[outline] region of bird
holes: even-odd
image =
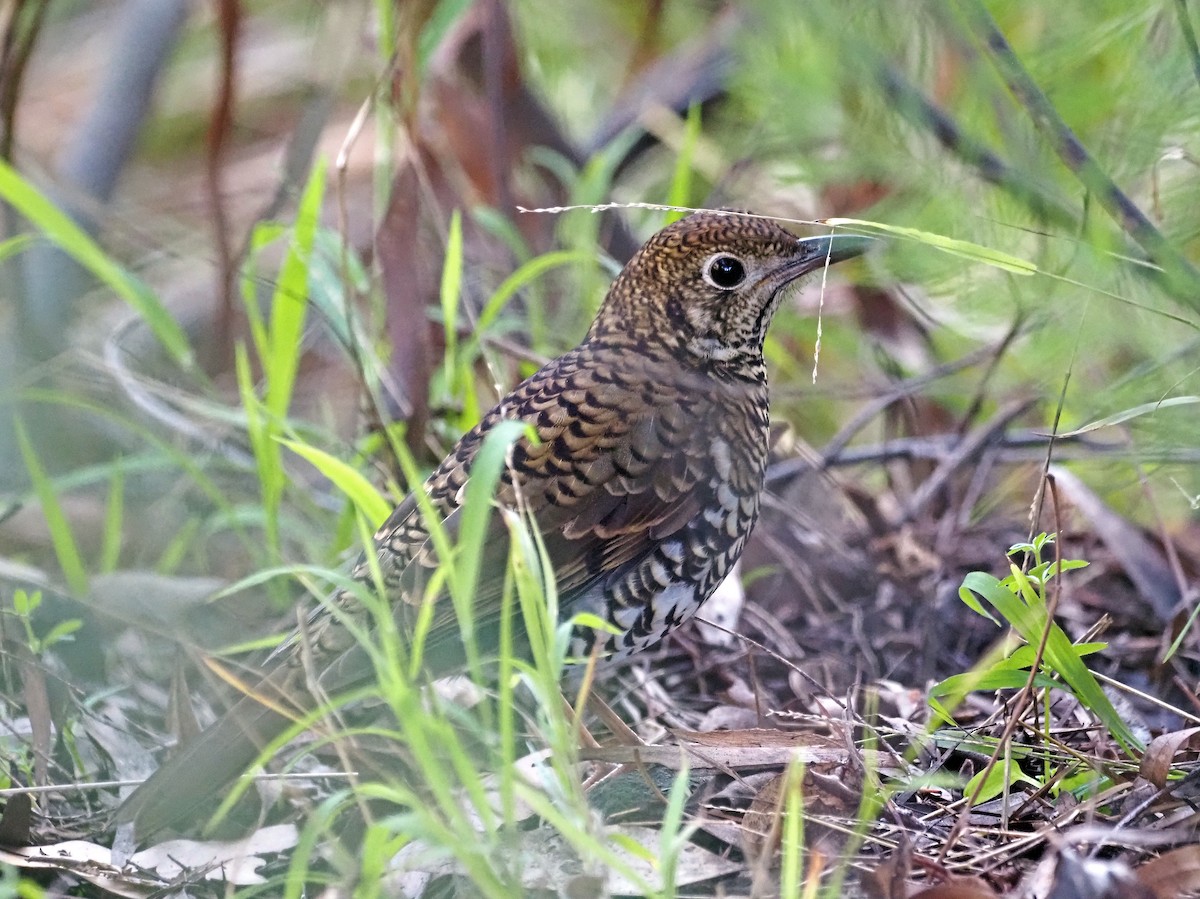
[[[866,252],[873,239],[845,233],[799,238],[765,216],[722,210],[696,212],[667,225],[647,240],[617,275],[582,342],[520,383],[463,436],[420,488],[427,505],[413,493],[398,505],[374,535],[374,559],[362,558],[351,574],[368,589],[382,588],[401,634],[411,634],[438,561],[423,508],[431,509],[451,537],[456,536],[472,465],[487,435],[506,419],[521,422],[531,431],[512,444],[493,502],[512,508],[518,501],[535,524],[553,575],[561,620],[586,612],[606,622],[606,628],[575,626],[570,655],[623,658],[651,646],[696,614],[738,560],[758,517],[768,457],[770,409],[763,339],[789,287],[804,275]],[[314,612],[307,625],[268,660],[261,678],[217,722],[168,759],[117,808],[116,824],[133,824],[136,839],[191,826],[198,807],[256,762],[262,747],[292,726],[298,714],[314,707],[312,678],[323,695],[337,695],[369,681],[374,670],[351,625],[371,622],[358,592],[344,588]],[[462,670],[465,660],[455,604],[438,594],[427,627],[421,664],[431,679]],[[497,651],[501,625],[503,577],[483,576],[470,600],[476,642],[481,651]],[[479,571],[502,572],[509,552],[507,526],[493,513]],[[519,613],[511,628],[520,637]]]

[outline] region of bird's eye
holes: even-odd
[[[707,264],[705,271],[706,278],[715,286],[721,289],[726,290],[737,287],[746,277],[745,265],[737,258],[733,256],[722,254],[714,257]]]

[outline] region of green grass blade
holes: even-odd
[[[276,438],[281,443],[311,464],[345,494],[371,525],[376,527],[385,520],[392,509],[392,504],[379,493],[361,473],[343,461],[320,449],[298,441],[284,438]]]
[[[1192,631],[1200,614],[1200,604],[1196,604],[1189,615],[1187,620],[1170,646],[1167,650],[1162,659],[1162,664],[1168,662],[1178,651],[1183,642],[1188,638]]]
[[[124,470],[119,465],[113,469],[110,481],[101,549],[97,569],[102,572],[113,572],[119,563],[121,553],[124,510]]]
[[[688,108],[682,144],[679,150],[667,196],[666,205],[674,207],[687,207],[691,205],[692,193],[693,160],[701,131],[700,104],[693,102]],[[663,227],[670,224],[688,214],[675,208],[664,213]]]
[[[502,421],[492,428],[483,442],[471,466],[471,475],[466,484],[455,558],[456,578],[452,594],[464,639],[470,654],[474,641],[473,600],[481,572],[480,566],[485,544],[491,530],[490,524],[494,513],[493,498],[506,464],[507,454],[511,445],[531,430],[519,421]]]
[[[83,596],[87,593],[88,579],[77,544],[52,482],[42,466],[35,449],[30,441],[23,421],[14,415],[13,424],[20,451],[42,509],[56,556],[68,586],[74,596]]]
[[[278,446],[272,439],[269,422],[265,410],[254,389],[249,357],[244,345],[239,343],[235,348],[235,369],[240,396],[246,419],[246,431],[256,463],[259,485],[263,503],[263,518],[268,548],[274,553],[279,548],[278,511],[286,481]]]
[[[423,77],[426,72],[430,58],[450,30],[472,6],[471,0],[441,0],[433,6],[431,14],[425,22],[418,39],[418,67]],[[383,46],[390,51],[392,43]],[[391,64],[385,56],[383,63]],[[391,5],[380,2],[379,6]]]
[[[36,243],[36,238],[31,234],[20,234],[2,241],[0,241],[0,263],[13,256],[17,255],[32,246]]]
[[[259,304],[258,292],[262,282],[257,272],[257,261],[265,248],[286,233],[286,228],[277,222],[259,222],[252,230],[245,260],[240,273],[240,289],[254,348],[260,358],[266,358],[270,353],[267,326]]]
[[[675,895],[679,860],[682,851],[695,829],[693,825],[684,823],[685,804],[691,793],[690,786],[691,782],[689,768],[685,761],[675,776],[667,798],[668,802],[663,815],[660,835],[659,868],[662,881],[662,890],[665,895]]]
[[[1057,436],[1061,438],[1079,436],[1096,430],[1125,422],[1138,417],[1156,412],[1160,409],[1184,405],[1192,405],[1200,403],[1200,396],[1178,396],[1142,404],[1111,415],[1070,431],[1060,432]]]
[[[66,214],[8,164],[0,160],[0,196],[41,231],[44,236],[69,255],[137,312],[179,365],[189,370],[194,364],[193,353],[183,330],[150,288],[108,256],[100,246]]]
[[[784,799],[781,810],[784,815],[781,838],[781,856],[780,895],[786,899],[799,899],[803,871],[804,841],[804,805],[803,786],[805,774],[803,763],[793,760],[785,770],[783,787]]]
[[[1038,266],[1013,255],[974,243],[923,230],[851,218],[830,218],[823,220],[827,225],[862,227],[914,240],[942,251],[968,260],[992,266],[1013,274],[1029,276],[1039,272]]]
[[[502,311],[515,294],[552,269],[575,264],[594,263],[594,255],[576,250],[560,250],[542,254],[524,263],[503,281],[488,300],[481,311],[472,341],[473,347],[477,347],[482,334],[491,328]]]
[[[310,175],[300,202],[289,248],[280,270],[278,284],[274,293],[270,317],[267,355],[261,360],[267,376],[266,409],[277,419],[282,420],[290,406],[295,379],[299,364],[307,307],[309,264],[318,224],[325,183],[325,167],[317,164]]]
[[[460,211],[454,210],[449,227],[445,256],[440,284],[440,306],[444,330],[444,379],[445,387],[452,397],[460,399],[464,410],[459,423],[468,428],[478,417],[478,404],[474,397],[470,367],[471,362],[460,356],[458,345],[458,318],[461,294],[463,266],[463,243]]]

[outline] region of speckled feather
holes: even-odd
[[[540,369],[493,408],[459,443],[424,485],[433,506],[452,534],[471,464],[487,432],[500,420],[515,419],[534,426],[540,440],[518,442],[497,500],[511,506],[514,478],[536,521],[556,576],[561,615],[587,611],[608,620],[620,634],[603,634],[602,655],[627,654],[651,644],[694,615],[736,561],[757,518],[766,460],[770,408],[761,341],[783,285],[770,282],[748,302],[705,281],[703,263],[721,250],[763,263],[764,273],[796,253],[797,239],[766,220],[704,213],[683,220],[652,237],[617,279],[583,344]],[[424,577],[436,563],[417,504],[411,498],[397,508],[375,535],[379,562],[404,632],[414,619]],[[445,603],[427,638],[427,665],[437,673],[461,664],[455,617]],[[486,635],[499,618],[501,581],[482,582],[473,601],[476,630]],[[327,617],[309,632],[322,656],[350,649],[346,630]],[[499,519],[492,519],[496,532],[485,543],[496,555],[483,570],[502,568],[507,544]],[[580,630],[574,650],[591,651],[595,631]],[[369,581],[370,567],[364,561],[354,576]],[[358,604],[349,593],[340,598],[349,613]],[[735,350],[714,359],[713,346]],[[351,678],[342,670],[336,686]]]
[[[650,239],[617,277],[582,345],[545,365],[496,405],[456,446],[423,486],[433,508],[453,536],[473,461],[488,431],[507,418],[533,426],[539,441],[516,443],[496,501],[513,506],[516,489],[536,522],[555,574],[562,616],[588,611],[611,622],[618,634],[579,629],[573,650],[585,654],[599,638],[601,654],[627,654],[654,643],[697,612],[739,557],[757,518],[766,464],[769,410],[762,342],[785,287],[807,272],[863,251],[853,238],[799,240],[765,219],[703,212],[674,223]],[[125,803],[119,819],[136,821],[141,835],[178,821],[185,795],[166,769],[199,771],[206,789],[223,776],[226,781],[252,761],[259,745],[285,728],[290,720],[251,695],[244,698],[213,729],[211,752],[193,748],[172,760]],[[352,592],[335,595],[339,616],[320,609],[254,693],[278,704],[306,705],[304,685],[316,671],[321,688],[333,693],[369,679],[373,670],[341,619],[366,616]],[[396,509],[375,535],[378,564],[402,633],[411,630],[426,578],[437,562],[417,503],[411,496]],[[425,647],[425,666],[433,675],[449,672],[464,662],[451,603],[438,599]],[[483,579],[471,604],[483,651],[494,650],[501,606],[502,578]],[[494,514],[482,571],[502,570],[507,554],[507,531]],[[356,578],[371,584],[370,566],[364,561],[353,571]]]
[[[738,553],[756,516],[765,465],[766,385],[763,372],[698,372],[686,370],[661,352],[590,343],[560,358],[529,380],[470,434],[428,482],[429,496],[452,530],[473,456],[488,429],[504,417],[531,423],[540,438],[535,445],[523,440],[514,448],[498,500],[512,504],[514,480],[538,526],[556,576],[562,614],[592,611],[628,633],[608,638],[605,654],[643,644],[662,621],[657,637],[666,633],[666,609],[631,622],[625,607],[649,608],[652,598],[675,584],[690,587],[689,608],[705,599],[727,571],[730,555]],[[386,576],[396,574],[398,597],[419,597],[417,583],[435,559],[428,551],[420,513],[413,503],[400,507],[375,535]],[[499,614],[501,582],[497,579],[481,584],[473,601],[477,627],[483,628]],[[492,519],[497,531],[485,544],[499,554],[507,550],[499,519]],[[437,617],[429,641],[437,645],[440,628],[457,629],[452,616]],[[687,618],[682,607],[672,620]],[[487,560],[503,566],[503,557]]]

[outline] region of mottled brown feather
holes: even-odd
[[[562,617],[585,611],[607,618],[619,634],[577,629],[575,649],[586,652],[597,639],[604,654],[629,653],[656,641],[697,611],[734,564],[757,517],[766,463],[769,414],[762,340],[785,287],[804,273],[863,251],[862,243],[797,239],[767,220],[732,214],[700,213],[674,223],[651,238],[617,277],[582,345],[544,366],[488,412],[428,478],[423,489],[450,538],[457,537],[465,483],[484,437],[501,421],[512,418],[533,427],[539,440],[516,442],[495,502],[515,507],[518,491],[540,534],[554,573]],[[262,744],[288,726],[280,704],[305,708],[311,671],[324,691],[341,692],[373,677],[369,659],[344,626],[344,617],[365,622],[366,613],[353,591],[342,591],[312,617],[304,630],[270,661],[266,678],[199,741],[175,757],[125,802],[117,819],[135,822],[140,836],[186,820],[198,800],[248,766]],[[376,557],[401,633],[410,632],[436,558],[418,504],[412,496],[399,505],[375,535]],[[481,570],[487,573],[472,599],[474,626],[484,653],[496,650],[504,570],[509,537],[501,518],[493,514]],[[423,658],[430,675],[447,673],[464,663],[456,617],[445,597],[437,597]],[[353,570],[356,580],[373,583],[366,559]]]

